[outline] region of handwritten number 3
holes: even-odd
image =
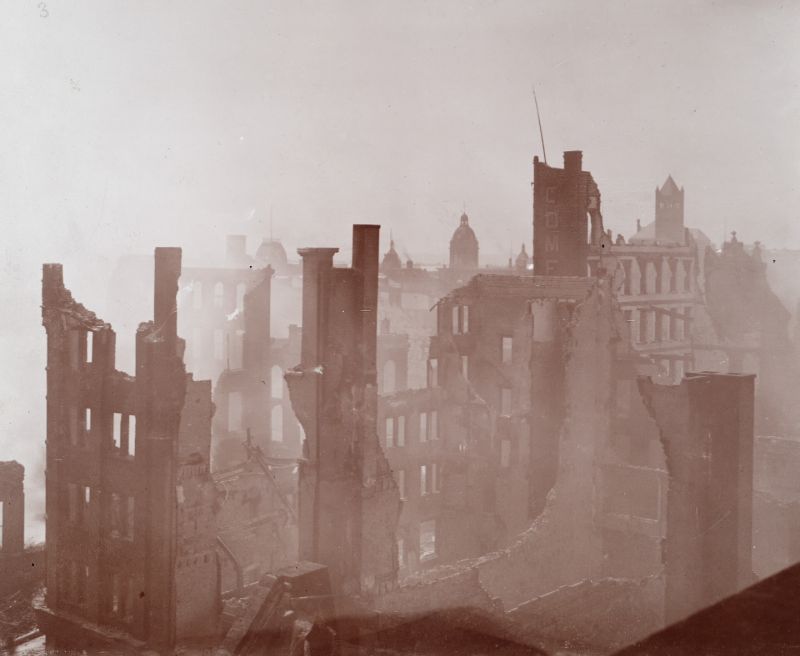
[[[42,2],[38,4],[38,8],[41,9],[40,17],[45,18],[49,17],[49,13],[47,9],[47,5],[43,2]]]

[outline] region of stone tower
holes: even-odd
[[[685,245],[684,213],[684,190],[678,187],[670,174],[661,189],[656,188],[655,195],[655,239],[657,243],[669,243]]]

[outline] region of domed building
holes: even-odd
[[[287,268],[288,260],[286,252],[282,244],[279,240],[268,239],[264,238],[256,251],[255,258],[258,263],[263,266],[269,265],[277,273],[281,273]]]
[[[453,234],[450,243],[450,268],[461,270],[473,270],[478,268],[478,258],[479,244],[474,232],[469,225],[469,219],[466,213],[463,213],[460,219],[460,224]]]
[[[385,254],[382,260],[381,267],[381,272],[386,273],[402,269],[402,263],[400,258],[395,249],[394,241],[391,239],[389,249]]]

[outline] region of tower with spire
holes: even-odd
[[[657,243],[685,244],[684,207],[684,189],[678,187],[670,174],[661,188],[656,188],[655,195],[655,239]]]

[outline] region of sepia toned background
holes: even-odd
[[[153,245],[182,245],[187,262],[216,257],[224,234],[244,230],[275,233],[291,253],[299,246],[346,242],[352,222],[375,222],[391,228],[401,256],[432,264],[443,261],[457,217],[465,207],[481,244],[482,262],[501,262],[531,240],[531,158],[541,151],[531,88],[536,84],[549,158],[558,163],[561,151],[580,148],[603,193],[605,227],[631,234],[636,219],[651,220],[653,187],[670,173],[686,188],[686,222],[717,241],[734,228],[744,241],[762,240],[770,247],[800,248],[796,212],[800,169],[799,8],[775,2],[366,2],[316,3],[284,2],[80,2],[19,0],[4,3],[0,28],[0,218],[3,224],[0,289],[3,311],[0,354],[0,459],[18,459],[27,467],[28,538],[42,538],[45,344],[39,309],[42,261],[64,262],[68,285],[79,299],[116,325],[107,282],[119,255],[152,252]],[[119,349],[132,349],[132,332],[119,334]]]

